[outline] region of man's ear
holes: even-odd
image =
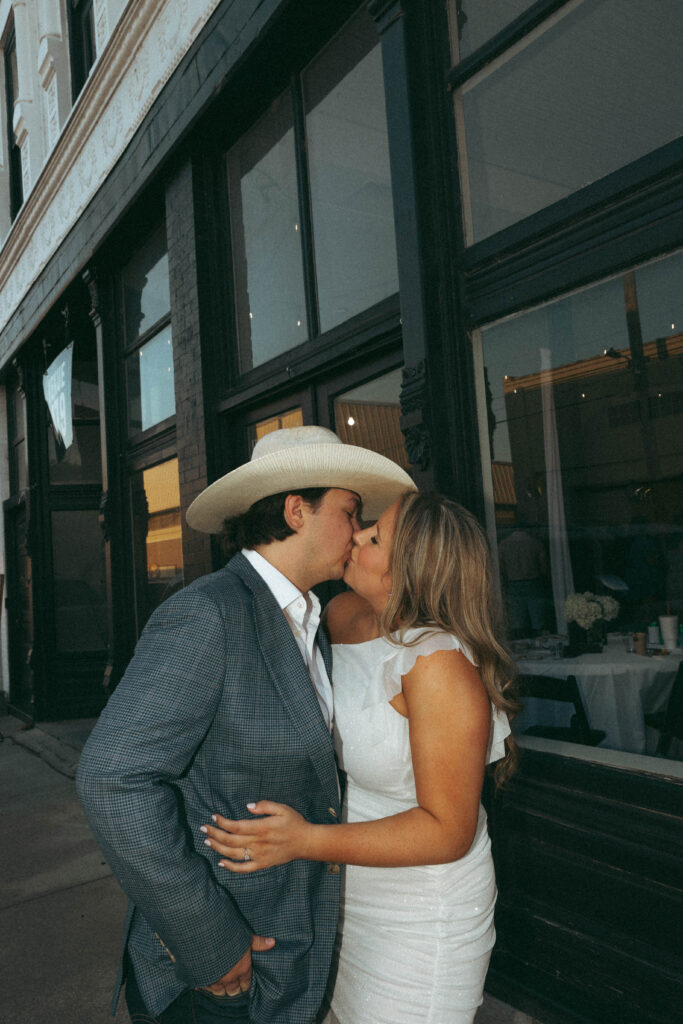
[[[284,516],[286,524],[297,533],[303,527],[305,519],[305,514],[307,506],[301,495],[295,494],[288,494],[285,499],[284,510]]]

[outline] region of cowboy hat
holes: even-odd
[[[316,425],[278,429],[265,435],[257,441],[250,461],[219,478],[198,495],[187,510],[187,522],[195,530],[210,533],[219,533],[225,519],[244,513],[258,500],[274,494],[314,487],[340,488],[353,491],[362,498],[364,518],[375,519],[406,490],[415,490],[415,484],[407,473],[391,460],[375,452],[358,446],[345,444],[330,430]]]

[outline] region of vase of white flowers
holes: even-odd
[[[606,633],[607,623],[617,618],[619,611],[619,604],[615,599],[607,595],[597,595],[589,592],[571,594],[567,597],[564,608],[565,618],[568,624],[570,644],[566,655],[570,657],[585,653],[596,653],[602,650]]]

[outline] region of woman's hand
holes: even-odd
[[[305,859],[310,832],[313,827],[297,812],[287,805],[266,801],[246,805],[251,814],[263,816],[252,820],[229,820],[218,814],[212,815],[214,824],[201,826],[201,830],[207,837],[205,844],[226,858],[218,863],[234,873],[248,873],[300,858]]]

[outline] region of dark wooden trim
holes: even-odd
[[[676,1017],[683,993],[678,947],[683,900],[680,884],[683,832],[681,824],[683,781],[527,750],[523,755],[521,770],[505,791],[489,803],[490,825],[498,881],[497,943],[492,962],[491,982],[499,992],[513,990],[561,1009],[566,1018],[602,1024],[667,1024]]]

